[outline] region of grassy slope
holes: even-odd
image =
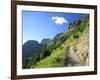
[[[36,68],[44,68],[47,67],[45,68],[50,67],[59,67],[64,66],[67,56],[68,52],[68,48],[76,43],[77,43],[77,42],[81,36],[85,33],[86,28],[89,23],[89,22],[88,18],[85,18],[79,27],[78,26],[75,30],[71,31],[72,33],[70,37],[61,45],[59,47],[52,51],[51,55],[42,60],[35,65],[30,66]],[[76,35],[78,35],[78,38],[73,37]],[[65,34],[71,32],[69,31],[67,32],[65,32]]]

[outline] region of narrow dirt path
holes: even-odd
[[[82,66],[81,61],[78,56],[74,53],[73,47],[70,47],[68,53],[67,60],[65,64],[65,66]]]

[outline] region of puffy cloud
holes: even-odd
[[[56,17],[52,17],[52,20],[57,24],[61,25],[65,23],[68,24],[68,22],[64,17],[54,16]]]

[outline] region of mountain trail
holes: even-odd
[[[70,47],[68,53],[67,60],[65,64],[65,66],[82,66],[81,61],[78,56],[74,53],[73,47]]]

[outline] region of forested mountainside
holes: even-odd
[[[68,30],[64,32],[57,34],[52,40],[48,38],[47,39],[43,39],[41,43],[37,43],[38,45],[38,47],[35,47],[36,45],[33,44],[34,42],[32,44],[31,46],[34,46],[33,48],[28,51],[32,50],[31,55],[29,55],[31,53],[26,52],[28,53],[28,56],[27,58],[23,59],[23,68],[39,68],[56,67],[73,66],[84,66],[89,65],[89,16],[87,16],[82,19],[83,20],[77,20],[73,22],[75,23],[70,23],[69,26]],[[23,55],[25,54],[23,48]],[[22,46],[25,46],[26,42],[25,44]],[[35,50],[34,48],[35,48],[37,49]],[[28,45],[27,46],[29,49]]]

